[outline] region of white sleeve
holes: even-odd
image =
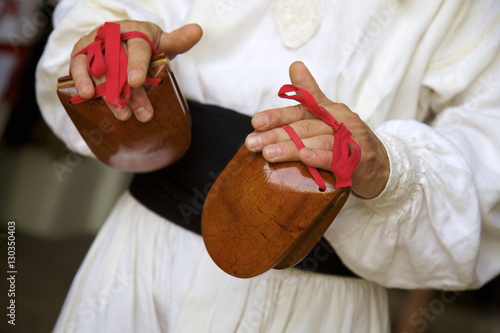
[[[154,0],[143,0],[139,2],[126,0],[122,1],[108,0],[104,1],[88,0],[83,1],[69,0],[63,0],[58,3],[53,16],[54,30],[50,36],[43,54],[38,64],[36,74],[36,91],[38,104],[45,120],[54,132],[70,149],[84,155],[93,156],[90,150],[67,115],[56,94],[56,84],[59,77],[68,75],[70,56],[74,45],[79,39],[107,21],[114,21],[130,19],[154,22],[163,28],[167,24],[156,14],[160,9],[155,9]]]
[[[330,235],[332,244],[346,264],[361,276],[385,286],[403,288],[467,289],[480,287],[500,273],[500,37],[500,14],[498,10],[496,16],[474,40],[450,57],[431,63],[422,84],[426,102],[437,116],[427,124],[413,120],[391,120],[381,125],[376,132],[386,147],[390,158],[391,172],[389,182],[381,195],[371,201],[353,197],[332,226]],[[441,46],[456,49],[453,44],[469,40],[458,35]]]

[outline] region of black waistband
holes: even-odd
[[[205,198],[212,184],[243,143],[247,134],[253,131],[250,121],[250,117],[220,107],[189,102],[192,121],[192,141],[191,146],[186,155],[173,165],[155,172],[135,174],[130,187],[131,194],[146,207],[176,224],[201,235],[201,214]],[[309,271],[351,277],[356,277],[342,262],[326,239],[322,238],[315,248],[295,267]]]

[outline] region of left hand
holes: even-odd
[[[128,82],[131,87],[131,97],[128,104],[122,110],[108,103],[110,109],[118,119],[124,121],[129,119],[133,113],[140,122],[147,122],[152,119],[154,111],[146,91],[142,86],[146,78],[152,53],[150,45],[144,40],[140,38],[132,38],[123,43],[128,57]],[[155,23],[130,20],[115,22],[119,24],[121,33],[133,31],[138,31],[147,35],[159,52],[163,52],[170,60],[178,54],[186,52],[194,46],[202,37],[202,28],[196,24],[187,24],[169,33],[165,32]],[[93,42],[99,27],[79,39],[74,46],[71,56],[70,71],[79,95],[86,100],[93,97],[95,93],[95,86],[105,81],[105,74],[100,79],[92,77],[88,70],[86,54],[75,55],[86,46]]]
[[[300,161],[309,166],[331,171],[330,165],[332,161],[333,131],[331,127],[313,115],[301,104],[281,108],[265,110],[256,114],[252,119],[252,125],[255,131],[247,136],[245,144],[248,149],[253,152],[262,152],[264,158],[269,162]],[[374,198],[382,192],[388,182],[390,170],[390,165],[387,153],[384,145],[360,117],[343,104],[333,102],[326,97],[305,65],[300,62],[295,62],[290,67],[290,76],[292,84],[307,90],[311,93],[319,105],[325,108],[339,122],[343,122],[351,132],[353,139],[361,146],[361,160],[352,177],[352,191],[357,195],[364,198]],[[290,125],[301,139],[306,147],[298,151],[295,145],[286,132],[280,127],[286,124]]]

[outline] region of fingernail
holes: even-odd
[[[275,158],[281,155],[281,149],[279,146],[275,145],[270,145],[265,148],[265,153],[268,158]]]
[[[79,95],[82,96],[86,94],[89,90],[90,89],[88,85],[84,84],[80,85],[80,86],[78,90]]]
[[[255,127],[261,128],[265,128],[269,123],[269,118],[266,114],[262,114],[260,115],[256,115],[253,120]]]
[[[116,118],[123,121],[123,120],[127,120],[129,117],[129,115],[126,109],[127,108],[122,108],[124,109],[117,109],[115,112],[115,114]]]
[[[250,149],[254,149],[259,148],[262,144],[262,140],[261,136],[257,135],[249,135],[247,138],[247,145]]]
[[[137,116],[140,121],[142,122],[146,122],[150,120],[152,116],[152,112],[147,109],[144,107],[139,107],[136,111]]]
[[[128,80],[129,84],[133,83],[139,78],[140,74],[138,71],[134,70],[128,73]]]

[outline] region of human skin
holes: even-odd
[[[298,105],[262,111],[253,116],[252,123],[255,131],[247,136],[245,143],[248,149],[254,152],[261,152],[268,162],[301,161],[307,165],[325,170],[331,171],[333,140],[333,131],[331,127],[316,117],[303,106],[299,104]],[[307,90],[312,94],[318,104],[325,108],[338,122],[343,122],[351,132],[353,139],[361,146],[361,160],[352,176],[352,191],[357,195],[363,198],[373,198],[382,192],[386,185],[389,177],[390,165],[385,147],[364,121],[344,104],[333,102],[326,97],[305,65],[301,62],[295,62],[290,67],[290,77],[292,84]],[[298,151],[290,137],[281,126],[289,123],[307,147]]]
[[[124,42],[128,60],[128,82],[131,87],[131,97],[127,106],[121,109],[109,104],[108,105],[117,118],[121,120],[127,120],[134,114],[139,121],[146,122],[152,119],[154,111],[143,87],[152,53],[150,44],[141,38],[134,38]],[[160,53],[165,53],[168,58],[172,59],[178,54],[184,53],[193,47],[202,38],[202,28],[196,24],[189,24],[181,27],[169,33],[164,32],[158,25],[148,22],[127,20],[114,23],[120,24],[120,32],[139,31],[147,35]],[[98,29],[95,30],[79,39],[76,43],[71,54],[70,70],[76,88],[81,98],[90,99],[95,95],[94,84],[99,84],[105,81],[105,76],[98,79],[92,77],[87,69],[87,55],[83,54],[74,56],[83,48],[93,42]]]
[[[245,143],[248,149],[254,152],[262,152],[264,158],[269,162],[300,161],[310,166],[331,171],[333,139],[332,128],[314,116],[301,105],[286,107],[262,111],[252,117],[252,124],[255,131],[247,136]],[[373,198],[382,192],[388,181],[390,169],[388,156],[384,145],[362,119],[345,105],[331,101],[324,94],[305,65],[299,61],[290,66],[290,79],[293,84],[309,91],[320,105],[333,115],[338,122],[343,122],[352,133],[352,137],[361,146],[361,160],[352,177],[352,192],[363,198]],[[109,104],[110,109],[119,120],[127,120],[134,114],[139,121],[146,122],[152,119],[154,112],[143,86],[152,52],[150,45],[142,38],[134,38],[125,42],[128,59],[128,82],[132,89],[128,105],[121,109]],[[159,52],[163,52],[170,59],[191,49],[201,38],[203,33],[198,24],[188,24],[168,33],[155,24],[147,22],[127,20],[119,22],[121,33],[132,31],[140,31],[149,37]],[[92,77],[87,70],[87,56],[84,54],[73,56],[94,40],[97,29],[89,34],[82,37],[76,42],[71,55],[70,69],[77,91],[82,98],[88,99],[94,96],[94,85],[106,81],[104,76],[98,79]],[[280,127],[288,123],[301,138],[307,148],[298,151],[286,132]]]

